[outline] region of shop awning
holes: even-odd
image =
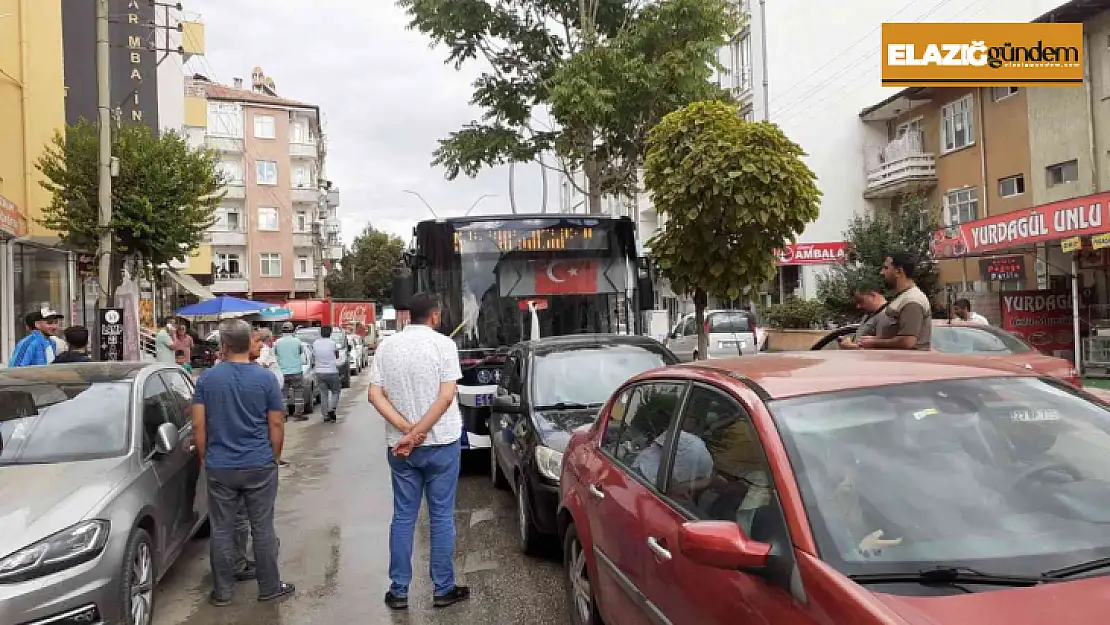
[[[1000,251],[1031,247],[1036,244],[1056,241],[1068,238],[1110,233],[1110,191],[1042,205],[1028,210],[1013,211],[936,230],[931,246],[935,258],[956,258],[992,254]]]
[[[172,269],[166,268],[164,273],[179,285],[203,301],[214,299],[216,296],[204,286],[200,284],[197,280],[186,274],[180,274]]]

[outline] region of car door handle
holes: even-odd
[[[186,449],[188,453],[192,454],[196,452],[196,445],[193,443],[189,443]]]
[[[653,537],[647,538],[647,543],[649,547],[659,560],[668,561],[672,560],[672,555],[670,551],[666,549],[659,543],[657,539]]]
[[[587,486],[589,493],[594,497],[598,499],[605,499],[605,493],[595,485],[591,484]]]

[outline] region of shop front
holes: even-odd
[[[817,278],[825,266],[844,262],[850,245],[843,241],[837,242],[803,243],[789,244],[777,253],[777,270],[776,277],[764,287],[760,294],[764,306],[777,304],[791,297],[803,298],[816,296],[816,288]]]
[[[23,314],[23,287],[22,280],[17,281],[15,272],[16,268],[17,251],[22,247],[15,241],[26,234],[26,221],[15,204],[0,194],[0,363],[6,363],[16,341],[24,335],[22,320]],[[62,305],[64,301],[54,305]]]

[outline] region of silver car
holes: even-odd
[[[0,370],[0,624],[101,624],[149,625],[152,621],[155,583],[164,575],[190,539],[207,521],[207,499],[189,417],[194,385],[182,369],[169,365],[134,362],[53,365]]]
[[[708,310],[704,312],[708,350],[707,358],[723,358],[755,354],[762,350],[766,342],[766,332],[759,328],[754,314],[745,310]],[[695,313],[690,313],[681,318],[669,334],[666,345],[682,362],[698,360],[698,336]]]

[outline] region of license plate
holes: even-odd
[[[475,406],[480,407],[491,406],[493,402],[494,394],[482,394],[475,396]]]
[[[722,341],[718,342],[718,349],[735,348],[737,343],[733,341]],[[746,348],[746,342],[742,341],[738,343],[741,349]]]

